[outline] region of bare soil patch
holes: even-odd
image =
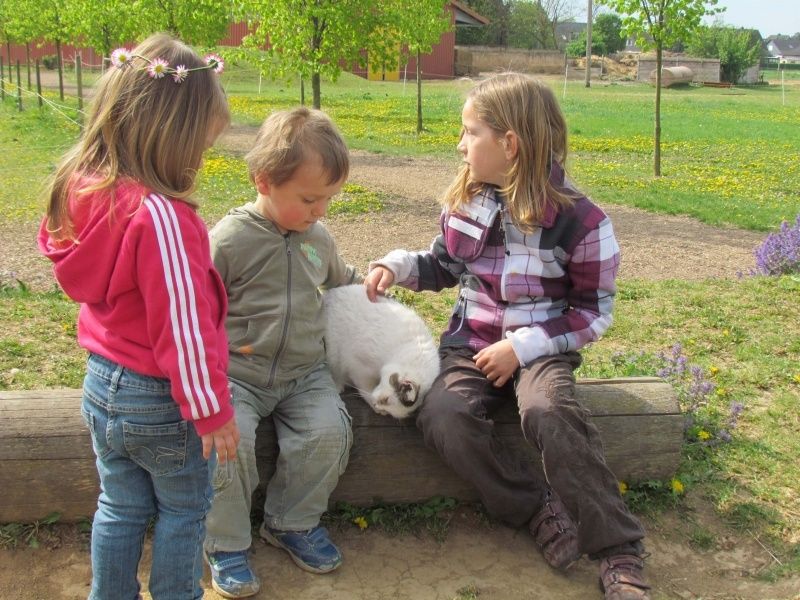
[[[331,532],[346,558],[342,568],[329,575],[315,575],[299,570],[284,552],[254,539],[251,556],[252,564],[262,581],[262,591],[255,597],[273,600],[459,600],[459,591],[472,589],[480,600],[588,600],[601,598],[597,577],[597,564],[584,558],[564,574],[547,567],[528,532],[490,524],[478,519],[469,508],[461,508],[454,514],[445,542],[439,543],[426,533],[391,536],[376,530],[359,531],[355,526]],[[785,579],[773,584],[759,581],[757,577],[774,560],[754,538],[727,536],[713,515],[691,511],[684,515],[668,514],[647,523],[648,537],[647,575],[653,587],[653,600],[798,600],[800,578]],[[87,598],[91,579],[88,541],[64,525],[39,549],[0,550],[4,569],[0,570],[0,598],[21,600],[71,600]],[[702,551],[691,548],[686,541],[693,520],[701,521],[705,530],[714,533],[715,550]],[[222,600],[211,588],[208,571],[203,578],[204,600]],[[150,546],[147,542],[140,579],[147,582]]]

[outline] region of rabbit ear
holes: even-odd
[[[389,378],[389,381],[392,387],[398,392],[400,392],[399,376],[398,373],[392,373]]]

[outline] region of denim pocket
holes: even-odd
[[[98,425],[94,414],[90,413],[83,405],[81,408],[81,414],[91,437],[93,449],[97,457],[102,458],[106,456],[112,451],[111,447],[107,445],[105,431],[98,432],[97,429]]]
[[[186,461],[188,424],[185,420],[174,423],[157,425],[146,425],[127,422],[123,423],[123,443],[130,458],[147,471],[156,476],[164,475],[178,471],[183,468]]]

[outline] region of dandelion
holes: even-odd
[[[358,526],[360,530],[365,530],[368,526],[367,520],[362,516],[358,516],[353,519],[353,523],[357,525]]]
[[[157,58],[152,60],[147,68],[148,75],[152,78],[156,79],[160,79],[164,77],[167,72],[169,68],[168,62],[160,58]]]
[[[707,431],[702,429],[696,433],[698,438],[699,439],[704,441],[709,439],[713,436]]]
[[[208,54],[205,58],[206,64],[210,66],[217,74],[221,74],[224,69],[224,62],[220,56],[216,54]]]
[[[627,483],[623,481],[619,481],[618,484],[619,491],[621,495],[625,495],[628,491],[628,487]]]
[[[182,83],[186,78],[188,74],[188,70],[185,65],[178,65],[174,70],[172,75],[173,79],[176,83]]]
[[[793,382],[799,384],[800,384],[800,373],[798,373],[793,376]]]
[[[672,491],[674,495],[679,495],[684,493],[684,485],[680,480],[676,479],[672,479],[671,484]]]
[[[122,47],[113,51],[111,55],[111,62],[113,66],[119,68],[124,66],[130,63],[132,56],[130,52],[126,48]]]
[[[712,377],[717,375],[719,372],[719,368],[715,366],[711,366],[709,370],[709,372]]]

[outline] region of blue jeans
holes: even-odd
[[[202,443],[192,424],[182,419],[177,405],[171,396],[169,380],[140,374],[92,353],[88,360],[83,393],[82,414],[91,433],[101,489],[92,529],[91,556],[93,574],[90,600],[131,600],[139,598],[140,585],[136,577],[146,531],[155,516],[149,588],[153,600],[201,599],[204,594],[199,584],[202,575],[202,543],[205,533],[205,518],[211,499],[210,471],[214,468],[202,457]]]

